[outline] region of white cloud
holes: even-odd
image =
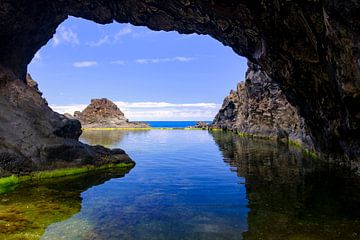
[[[120,65],[124,65],[127,63],[123,60],[118,60],[110,62],[113,64]]]
[[[136,63],[141,64],[154,64],[170,62],[188,62],[194,60],[194,58],[190,57],[183,57],[177,56],[179,57],[165,58],[159,58],[143,59],[139,59],[135,60]]]
[[[94,47],[98,47],[105,44],[109,44],[110,42],[110,37],[107,35],[101,38],[97,41],[95,41],[97,42],[93,41],[86,43],[87,46]]]
[[[53,110],[62,114],[67,113],[73,114],[76,111],[81,111],[86,108],[87,105],[85,104],[75,104],[71,105],[50,105],[50,106]]]
[[[79,68],[92,67],[97,65],[98,63],[95,61],[82,61],[80,62],[74,62],[73,65],[74,67]]]
[[[212,103],[178,103],[158,102],[128,102],[116,101],[115,104],[120,108],[124,107],[129,108],[164,108],[169,107],[176,108],[189,107],[208,108],[218,108],[219,106],[218,104]]]
[[[36,61],[41,60],[42,56],[40,52],[39,51],[35,53],[37,54],[34,55],[34,60],[38,60]]]
[[[123,37],[132,33],[133,31],[131,27],[131,25],[126,25],[125,27],[120,30],[116,35],[115,33],[114,40],[116,41],[120,41],[122,37]]]
[[[63,43],[67,43],[73,45],[79,45],[79,41],[77,33],[72,30],[71,28],[67,28],[66,26],[60,26],[57,30],[55,36],[54,34],[53,39],[52,46],[55,47]]]
[[[126,117],[133,121],[136,120],[212,120],[217,113],[221,105],[214,103],[180,103],[154,102],[127,102],[117,101],[115,102],[118,106],[124,113]],[[52,105],[51,108],[58,112],[63,113],[67,112],[73,114],[74,111],[79,111],[83,110],[86,106],[86,104],[75,104],[71,105]]]

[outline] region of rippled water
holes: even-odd
[[[109,147],[122,147],[138,164],[124,177],[108,175],[90,187],[91,183],[81,188],[61,188],[60,192],[47,192],[48,197],[73,194],[71,201],[66,200],[56,211],[62,210],[64,205],[74,207],[60,218],[49,222],[42,239],[255,239],[288,239],[292,240],[333,239],[360,239],[360,178],[349,171],[308,158],[299,151],[268,141],[245,139],[230,133],[199,131],[169,130],[152,130],[148,131],[101,131],[85,132],[81,140],[93,144],[103,144]],[[12,199],[20,199],[25,191],[20,189],[6,197]],[[82,177],[78,182],[84,181],[88,177]],[[55,203],[62,202],[57,197]],[[0,207],[0,227],[1,225],[1,205]],[[32,192],[31,186],[26,189]],[[42,201],[47,202],[45,196]]]

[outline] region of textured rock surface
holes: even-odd
[[[102,164],[109,163],[130,162],[131,160],[122,150],[118,149],[112,150],[104,148],[100,146],[89,146],[78,141],[81,131],[81,125],[79,121],[74,119],[69,119],[62,115],[52,111],[48,106],[46,101],[41,96],[37,88],[37,84],[28,76],[29,85],[26,85],[19,81],[10,81],[3,85],[0,89],[0,177],[9,175],[14,173],[19,174],[24,174],[32,171],[66,167],[80,166],[88,164]]]
[[[69,16],[81,17],[103,24],[115,21],[147,26],[155,30],[176,30],[182,33],[208,34],[224,44],[232,47],[234,51],[260,66],[273,79],[277,82],[291,104],[295,106],[309,128],[313,137],[316,149],[337,158],[344,157],[353,161],[359,161],[360,149],[360,2],[356,0],[330,0],[318,1],[308,0],[304,1],[290,0],[228,1],[218,0],[206,1],[172,0],[162,1],[148,0],[144,1],[136,0],[56,0],[50,1],[44,0],[34,1],[20,0],[16,1],[4,0],[0,2],[0,64],[4,73],[10,71],[10,75],[1,79],[1,86],[7,81],[13,81],[20,78],[25,81],[26,67],[41,46],[45,45],[55,32],[57,26]]]
[[[240,82],[237,87],[237,91],[231,90],[230,95],[225,98],[222,106],[219,112],[216,116],[213,122],[214,127],[256,135],[273,137],[283,141],[294,140],[306,144],[308,147],[313,148],[313,143],[309,132],[304,123],[304,119],[300,117],[296,109],[287,101],[285,96],[277,84],[272,81],[259,67],[253,64],[249,63],[249,68],[246,74],[245,82]]]
[[[127,118],[125,117],[123,112],[118,108],[116,104],[105,98],[100,99],[92,99],[90,104],[81,112],[77,111],[74,113],[74,117],[79,120],[84,128],[147,128],[151,127],[148,124],[139,122],[129,122]]]

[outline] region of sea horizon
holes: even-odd
[[[204,121],[200,120],[196,121],[188,121],[184,120],[178,121],[175,120],[171,121],[162,120],[158,121],[133,121],[136,122],[143,122],[147,123],[153,128],[164,128],[168,127],[177,128],[183,128],[193,126],[195,126],[197,122],[213,123],[211,122],[213,121]]]

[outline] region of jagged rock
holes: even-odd
[[[248,62],[249,68],[246,74],[246,78],[245,82],[240,82],[237,87],[237,91],[231,90],[230,95],[225,98],[222,106],[215,118],[213,122],[213,127],[225,129],[255,135],[272,137],[282,141],[288,142],[289,139],[304,143],[308,148],[313,148],[313,143],[309,132],[304,123],[304,119],[299,116],[298,112],[287,100],[284,94],[277,84],[273,81],[262,71],[260,67]]]
[[[148,124],[139,122],[129,122],[127,118],[125,117],[123,112],[118,108],[116,104],[105,98],[100,99],[92,99],[90,104],[81,112],[77,110],[74,114],[74,118],[78,119],[81,123],[84,128],[148,128],[149,126]]]
[[[79,121],[75,119],[70,119],[62,115],[52,111],[37,90],[35,82],[30,82],[29,86],[24,84],[20,81],[10,81],[0,88],[0,177],[15,174],[25,174],[33,171],[44,170],[67,167],[73,167],[87,165],[98,165],[112,162],[116,163],[133,161],[121,150],[112,150],[97,146],[89,146],[78,141],[81,131],[81,125]]]
[[[260,66],[267,75],[277,82],[291,104],[297,108],[311,132],[316,149],[325,156],[347,162],[360,163],[360,20],[359,16],[360,1],[350,0],[297,1],[293,0],[223,1],[204,1],[170,0],[166,1],[114,0],[103,1],[81,0],[58,0],[48,1],[44,0],[32,1],[24,0],[10,1],[0,1],[0,89],[9,81],[25,81],[27,66],[37,51],[51,39],[58,25],[69,16],[81,17],[102,24],[116,22],[147,26],[154,30],[177,31],[181,33],[196,33],[209,35],[230,47],[238,54],[247,58],[252,62]],[[11,131],[22,131],[17,129]]]
[[[190,127],[190,128],[194,128],[203,129],[204,130],[209,128],[209,124],[208,124],[205,122],[200,121],[198,122],[197,122],[195,126]]]

